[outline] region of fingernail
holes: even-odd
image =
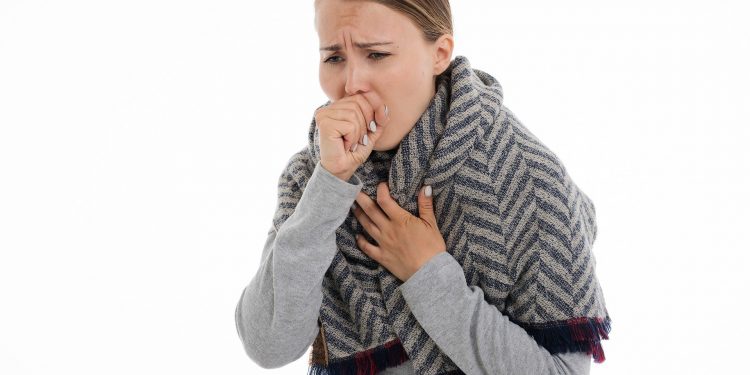
[[[389,111],[388,107],[387,106],[386,104],[384,107],[384,113],[386,117],[388,117]]]
[[[432,189],[430,185],[427,185],[425,188],[425,196],[430,197],[432,196]]]
[[[363,143],[364,145],[368,145],[368,136],[365,134],[363,138]]]
[[[369,123],[369,127],[370,131],[375,132],[376,132],[376,124],[374,120],[371,120],[370,125]]]
[[[355,143],[351,150],[352,152],[356,151],[356,149],[358,145],[358,143]]]

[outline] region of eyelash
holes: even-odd
[[[370,53],[370,55],[380,55],[382,56],[378,58],[374,58],[374,59],[376,62],[385,58],[388,56],[392,55],[388,53],[384,53],[372,52],[374,53]],[[335,56],[331,56],[325,60],[324,59],[324,63],[332,64],[336,64],[339,62],[334,62],[328,61],[332,59],[331,58],[335,57],[339,57],[341,56],[337,56],[333,55]]]

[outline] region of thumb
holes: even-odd
[[[420,218],[430,221],[432,224],[437,225],[436,219],[435,217],[433,204],[432,189],[430,185],[427,185],[422,188],[418,197],[418,206]]]

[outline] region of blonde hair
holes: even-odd
[[[425,40],[429,42],[435,42],[438,38],[444,34],[448,34],[453,35],[452,17],[449,0],[348,0],[351,1],[370,1],[378,3],[403,14],[410,18],[418,28],[422,30]],[[317,6],[320,0],[315,0],[315,6]]]

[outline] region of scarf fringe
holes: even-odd
[[[552,354],[568,352],[585,352],[592,355],[595,363],[602,363],[606,360],[601,343],[601,339],[609,339],[608,335],[611,329],[611,323],[610,316],[603,317],[581,317],[549,323],[524,323],[511,320],[522,327],[542,346]]]
[[[387,368],[396,366],[406,362],[409,358],[399,339],[395,339],[384,344],[378,347],[369,349],[363,352],[357,353],[349,358],[332,362],[327,365],[319,363],[310,363],[310,367],[308,371],[308,375],[369,375],[374,374]]]
[[[608,335],[611,330],[611,321],[610,316],[603,317],[581,317],[549,323],[522,323],[509,318],[514,323],[521,326],[534,338],[537,343],[553,354],[568,352],[585,352],[592,355],[595,363],[602,363],[606,360],[601,343],[601,339],[609,339]],[[390,367],[400,365],[409,359],[399,339],[395,339],[380,346],[358,353],[346,359],[330,363],[326,366],[325,364],[311,362],[307,375],[371,375]],[[463,374],[459,369],[449,374]]]

